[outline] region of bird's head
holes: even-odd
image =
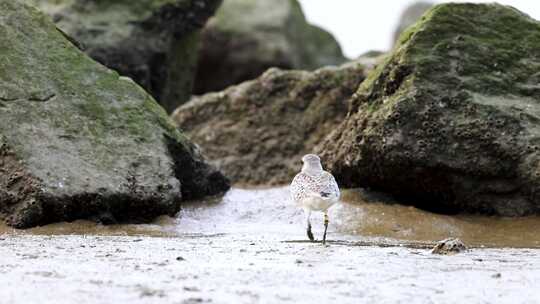
[[[321,162],[319,156],[318,156],[314,154],[307,154],[302,157],[303,166],[301,171],[310,174],[315,174],[318,172],[322,171],[322,167]]]

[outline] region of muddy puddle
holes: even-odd
[[[431,243],[449,237],[456,237],[461,239],[467,244],[474,247],[540,248],[540,217],[507,218],[466,215],[451,216],[431,213],[412,207],[388,203],[389,199],[375,193],[370,193],[363,190],[347,190],[343,192],[342,202],[331,209],[329,234],[339,239],[352,240],[358,239],[369,240],[375,243],[386,241]],[[234,189],[222,198],[216,198],[186,205],[176,218],[162,217],[150,224],[104,226],[87,221],[54,224],[22,231],[0,225],[0,233],[42,235],[78,235],[143,236],[167,237],[250,232],[282,236],[283,240],[296,235],[302,238],[305,227],[303,215],[289,200],[287,187],[281,188],[252,190]],[[322,215],[316,213],[313,218],[315,231],[322,232]]]
[[[329,246],[306,242],[304,216],[289,200],[287,187],[256,190],[233,189],[223,197],[186,205],[176,218],[163,217],[150,224],[104,226],[85,221],[55,224],[22,231],[0,226],[0,303],[328,303],[540,303],[540,244],[540,217],[512,219],[471,216],[449,216],[433,214],[410,207],[381,203],[387,199],[364,191],[345,191],[342,204],[334,206],[330,213]],[[429,248],[434,242],[449,237],[459,237],[472,249],[464,253],[452,256],[431,255]],[[320,239],[323,228],[321,214],[313,217],[315,236]]]

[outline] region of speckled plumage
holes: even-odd
[[[310,216],[312,211],[320,211],[324,213],[324,225],[325,227],[322,242],[324,245],[326,241],[326,235],[329,221],[328,214],[328,209],[338,202],[340,197],[340,191],[334,177],[328,172],[324,171],[319,157],[314,154],[307,154],[302,158],[303,164],[302,170],[294,178],[290,186],[290,190],[292,198],[298,205],[304,209],[306,215],[307,235],[311,241],[315,241],[311,228]]]
[[[328,171],[320,171],[322,172],[318,175],[313,176],[303,172],[298,173],[294,178],[291,184],[291,192],[294,202],[300,202],[312,195],[318,195],[322,197],[326,197],[339,198],[340,192],[337,184],[333,176]]]

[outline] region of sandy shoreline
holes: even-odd
[[[538,238],[534,231],[539,219],[459,218],[430,214],[407,207],[367,203],[354,196],[344,196],[347,203],[332,211],[328,247],[306,241],[301,213],[287,203],[288,192],[283,188],[262,190],[247,190],[235,189],[219,201],[203,205],[186,206],[177,218],[161,218],[152,224],[107,226],[81,221],[69,224],[63,223],[22,231],[2,227],[0,234],[0,303],[73,303],[84,304],[113,303],[420,303],[515,303],[540,303],[540,249],[516,247],[536,247]],[[450,236],[463,238],[472,249],[467,252],[452,256],[431,255],[429,248],[436,241]],[[322,225],[314,226],[316,237],[320,238]]]
[[[188,237],[53,236],[4,236],[0,242],[0,285],[0,297],[2,303],[206,303],[274,303],[278,302],[301,303],[431,303],[452,303],[456,302],[479,303],[513,303],[519,298],[521,303],[536,303],[540,297],[540,250],[522,249],[476,249],[454,256],[434,256],[427,250],[398,247],[375,247],[315,244],[298,242],[285,243],[271,236],[227,235]]]

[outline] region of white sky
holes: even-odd
[[[369,50],[386,50],[390,48],[393,32],[397,25],[401,12],[411,3],[415,0],[320,0],[299,0],[309,21],[331,32],[340,43],[346,56],[353,58]],[[513,6],[540,21],[540,0],[500,0],[499,3]],[[476,0],[475,2],[493,2],[493,0]],[[451,2],[473,2],[468,1],[455,0]],[[440,1],[431,1],[436,3],[449,2],[439,0]]]

